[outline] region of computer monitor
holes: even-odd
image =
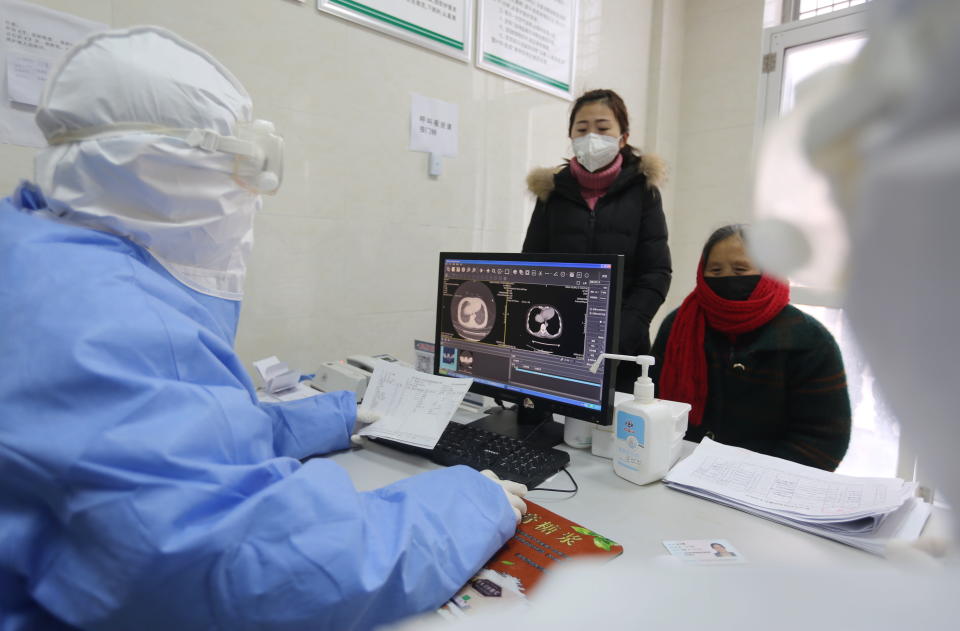
[[[562,426],[551,421],[553,412],[599,424],[609,424],[615,396],[615,368],[607,364],[594,374],[588,368],[602,352],[615,353],[617,348],[623,257],[619,255],[442,252],[440,256],[437,302],[435,374],[474,379],[470,391],[517,404],[513,409],[504,409],[478,422],[480,427],[549,447],[562,441]]]

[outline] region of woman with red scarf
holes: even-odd
[[[678,309],[665,318],[651,351],[657,361],[653,371],[660,398],[692,403],[686,439],[698,442],[705,436],[725,444],[739,447],[831,471],[835,470],[847,450],[851,428],[851,415],[841,354],[831,334],[816,320],[789,304],[789,286],[759,271],[746,252],[742,225],[721,227],[707,240],[698,269],[697,285]]]

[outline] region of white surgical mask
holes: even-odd
[[[616,137],[592,133],[577,137],[572,140],[573,151],[578,162],[590,172],[594,172],[611,163],[619,151],[620,136]]]

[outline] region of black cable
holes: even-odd
[[[579,489],[578,485],[570,472],[565,468],[561,470],[567,474],[574,486],[574,489],[556,489],[541,487],[537,487],[528,490],[528,492],[537,491],[545,491],[554,492],[573,493],[569,497],[574,497],[577,493]]]
[[[554,422],[552,413],[548,413],[532,430],[527,433],[522,440],[526,443],[544,427],[547,422]]]

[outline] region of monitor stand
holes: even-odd
[[[523,440],[532,446],[544,448],[553,447],[563,442],[563,425],[553,420],[552,412],[535,407],[526,407],[518,403],[514,408],[508,409],[500,407],[488,409],[489,415],[470,424],[472,427]]]

